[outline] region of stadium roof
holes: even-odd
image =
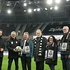
[[[56,2],[56,0],[49,0],[51,2],[49,3],[48,4],[48,0],[4,0],[0,0],[0,24],[9,23],[19,23],[17,24],[24,23],[38,23],[42,22],[40,23],[45,22],[70,22],[70,0],[61,0],[59,1],[61,2]],[[60,0],[57,0],[58,1]]]

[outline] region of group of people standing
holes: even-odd
[[[17,35],[15,31],[12,31],[10,37],[7,42],[6,45],[6,46],[8,50],[8,66],[7,70],[11,70],[12,61],[14,60],[15,64],[15,70],[18,70],[18,58],[22,59],[21,60],[22,66],[22,70],[28,70],[26,69],[31,70],[32,70],[31,67],[31,59],[34,55],[34,60],[36,64],[36,70],[44,70],[44,60],[47,65],[48,63],[48,65],[50,69],[51,70],[55,70],[55,65],[57,65],[57,60],[58,44],[56,38],[52,35],[49,36],[48,40],[44,37],[42,35],[42,31],[39,29],[37,29],[36,32],[36,36],[37,36],[36,38],[32,40],[29,38],[29,34],[28,32],[24,32],[23,37],[23,39],[22,40],[18,40],[16,37]],[[70,64],[70,37],[69,28],[68,26],[64,26],[63,29],[63,36],[60,42],[59,51],[60,49],[61,54],[61,58],[62,62],[63,70],[70,70],[70,66],[69,68]],[[4,40],[2,38],[2,30],[0,30],[0,70],[2,70],[1,67],[2,69],[3,54],[4,48],[5,50]],[[17,51],[16,48],[18,46],[19,46],[23,49],[21,51]]]

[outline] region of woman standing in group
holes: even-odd
[[[46,64],[48,64],[50,68],[50,70],[55,70],[55,65],[57,65],[57,42],[54,36],[50,36],[48,39],[48,40],[45,52],[45,56]]]

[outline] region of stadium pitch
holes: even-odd
[[[2,70],[7,70],[8,62],[8,56],[6,55],[4,55],[2,67]],[[62,70],[62,66],[60,57],[58,57],[58,63],[55,68],[55,70]],[[32,70],[36,70],[34,59],[33,57],[32,60]],[[22,70],[22,67],[20,57],[19,59],[19,64],[18,62],[19,68],[19,70]],[[48,65],[46,64],[44,64],[44,70],[50,70]],[[11,70],[15,70],[15,67],[14,60],[12,64]]]

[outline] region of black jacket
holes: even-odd
[[[14,52],[13,49],[14,49],[18,46],[20,46],[20,41],[16,39],[14,39],[11,37],[7,42],[8,54],[8,58],[18,58],[18,52]]]
[[[5,46],[4,41],[0,35],[0,48],[3,48],[4,50]],[[3,57],[3,51],[1,52],[0,50],[0,57]]]
[[[37,61],[44,61],[45,52],[45,48],[47,43],[47,39],[46,38],[41,36],[42,37],[36,37],[38,38],[34,39],[34,60]],[[39,54],[42,54],[42,56],[37,55]]]
[[[64,34],[60,42],[61,43],[65,42],[69,45],[67,45],[67,50],[66,51],[62,51],[61,54],[66,54],[70,55],[70,33],[69,31],[68,35]]]
[[[46,59],[46,64],[51,64],[56,65],[57,63],[57,55],[58,49],[56,44],[54,42],[54,45],[50,44],[51,45],[47,45],[46,50],[48,51],[49,50],[53,50],[54,51],[53,56],[53,58],[49,58]],[[53,61],[52,59],[53,59],[55,60]]]

